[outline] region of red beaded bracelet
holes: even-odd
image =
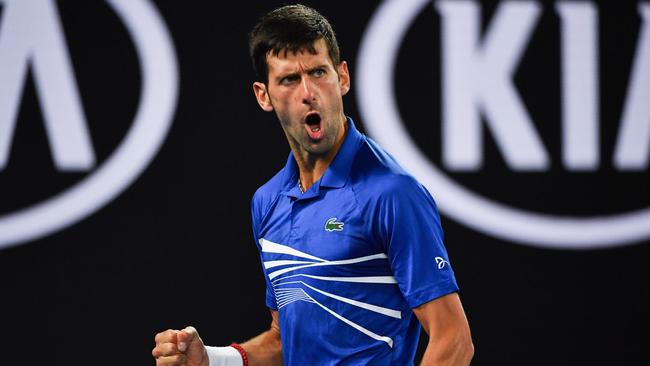
[[[233,342],[230,346],[236,349],[240,354],[242,358],[243,362],[243,366],[248,366],[248,360],[247,355],[244,349],[238,344]]]

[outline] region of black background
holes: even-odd
[[[235,3],[155,1],[173,37],[179,63],[180,93],[173,126],[160,152],[138,180],[112,202],[79,223],[41,239],[0,250],[0,344],[3,351],[0,364],[154,365],[150,353],[156,331],[195,325],[206,343],[219,346],[249,338],[268,328],[270,317],[264,305],[264,282],[251,232],[249,203],[254,191],[284,165],[289,149],[275,116],[260,111],[252,93],[253,76],[247,52],[247,34],[261,14],[285,3],[241,1]],[[650,249],[647,241],[616,249],[584,251],[543,250],[486,236],[443,217],[446,243],[461,289],[461,297],[473,332],[476,365],[639,365],[648,364]],[[486,133],[486,166],[480,172],[450,175],[465,186],[513,205],[562,214],[602,214],[649,206],[648,171],[622,174],[611,167],[611,151],[640,24],[634,1],[624,4],[599,3],[601,43],[602,109],[604,166],[598,172],[577,174],[565,171],[559,161],[559,137],[550,127],[541,131],[553,161],[551,172],[515,174],[507,169]],[[111,154],[130,126],[137,105],[141,83],[137,59],[130,36],[110,7],[102,2],[57,1],[99,164]],[[8,166],[0,174],[0,216],[38,202],[87,177],[85,173],[58,173],[52,162],[34,84],[30,76],[26,84]],[[403,45],[396,73],[396,88],[402,113],[414,137],[428,131],[439,139],[439,107],[439,20],[432,10],[419,16]],[[559,127],[559,44],[554,2],[543,2],[544,14],[515,80],[533,118]],[[309,1],[332,21],[353,76],[360,42],[377,2],[364,0],[351,2]],[[352,93],[345,97],[346,111],[363,131],[352,84]],[[435,162],[439,162],[438,140],[416,140]],[[411,97],[431,85],[434,107]],[[427,83],[408,73],[418,67],[430,71]],[[588,198],[576,198],[576,191],[588,181]],[[495,5],[486,3],[485,21]],[[432,115],[418,124],[417,113]]]

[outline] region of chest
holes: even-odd
[[[303,200],[285,196],[278,199],[265,216],[261,226],[259,234],[260,238],[284,245],[302,253],[327,261],[337,261],[348,260],[377,254],[385,252],[382,245],[372,237],[373,223],[372,214],[356,200],[354,193],[351,189],[335,189],[323,191],[316,197]],[[263,253],[266,259],[275,259],[277,253]]]

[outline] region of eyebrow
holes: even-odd
[[[300,72],[289,72],[285,74],[280,74],[275,78],[276,82],[278,82],[285,78],[290,77],[296,76],[300,74]],[[307,68],[305,71],[308,73],[312,72],[318,69],[327,69],[329,68],[329,64],[325,63],[326,64],[321,64],[313,67]]]
[[[279,83],[282,79],[287,78],[298,76],[300,74],[297,72],[290,72],[290,73],[278,75],[275,79],[276,83]]]
[[[307,72],[310,72],[319,69],[325,69],[329,68],[329,65],[327,64],[323,64],[310,68],[307,69]]]

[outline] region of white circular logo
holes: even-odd
[[[431,2],[427,0],[389,0],[382,3],[368,26],[360,49],[357,80],[358,92],[357,96],[364,124],[370,135],[392,154],[433,193],[442,212],[459,222],[489,235],[537,247],[560,249],[592,249],[627,245],[650,237],[650,207],[626,213],[606,216],[578,217],[559,216],[526,211],[496,202],[469,190],[448,177],[419,150],[406,131],[398,111],[393,85],[394,68],[400,45],[410,25],[418,14]]]
[[[96,211],[112,200],[134,181],[148,165],[160,148],[171,125],[178,94],[178,76],[176,56],[172,41],[163,20],[151,3],[144,0],[108,0],[107,2],[121,18],[132,37],[139,60],[142,79],[142,88],[139,105],[132,125],[120,146],[114,152],[93,174],[69,189],[47,200],[13,213],[0,216],[0,248],[39,238],[73,224]]]

